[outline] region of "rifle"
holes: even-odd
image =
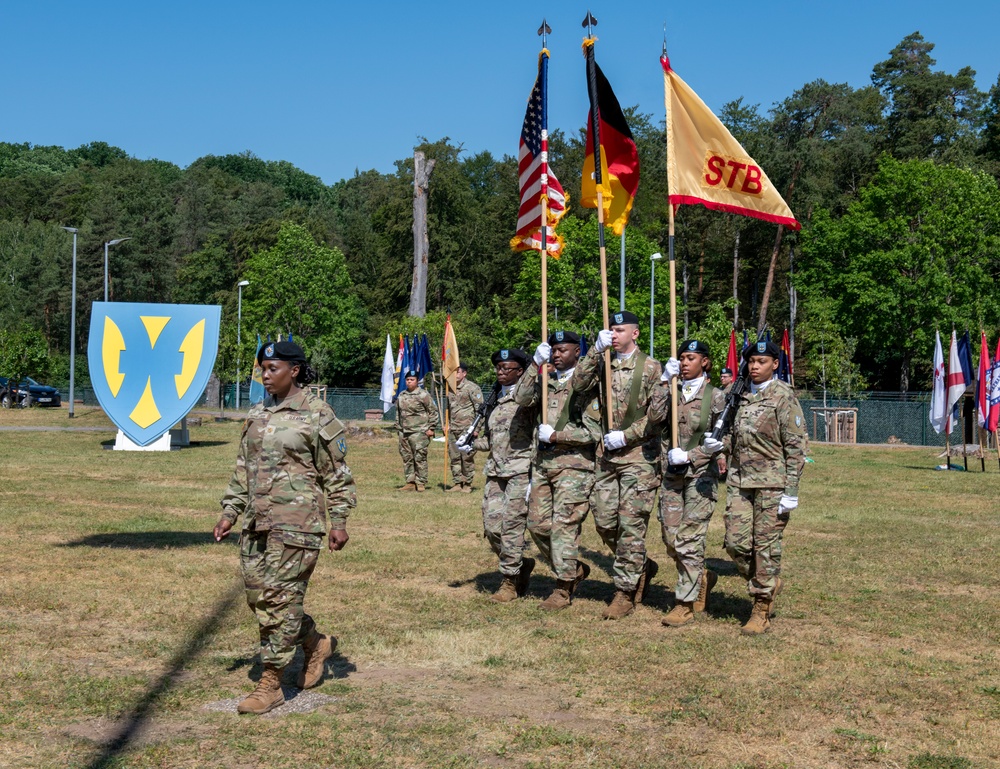
[[[738,408],[741,396],[749,389],[750,381],[748,367],[748,360],[744,360],[739,370],[738,376],[733,382],[727,395],[724,408],[711,433],[713,439],[718,440],[730,430]]]
[[[484,420],[488,419],[489,415],[498,402],[501,390],[501,385],[496,382],[486,399],[476,408],[476,416],[473,422],[462,434],[456,441],[456,445],[467,445],[475,436],[477,429]]]

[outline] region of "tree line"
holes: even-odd
[[[110,250],[111,300],[221,304],[224,324],[216,370],[223,381],[234,381],[239,358],[246,376],[258,335],[292,334],[304,343],[323,382],[344,387],[376,383],[387,334],[424,332],[439,343],[447,311],[451,313],[460,348],[476,376],[487,375],[489,352],[503,345],[531,346],[539,340],[539,256],[510,251],[518,207],[516,137],[511,138],[512,154],[470,153],[449,136],[417,146],[435,162],[428,202],[430,253],[426,318],[406,317],[412,271],[413,157],[398,160],[393,172],[361,171],[331,185],[286,162],[262,160],[250,153],[203,157],[183,169],[165,161],[135,159],[124,150],[99,142],[72,149],[0,142],[0,367],[60,383],[68,380],[71,238],[59,226],[79,227],[77,352],[85,351],[92,302],[103,298],[103,243],[115,238],[132,238]],[[1000,300],[993,289],[1000,274],[1000,82],[981,92],[969,67],[952,74],[936,69],[932,43],[914,32],[872,68],[871,84],[862,88],[813,80],[767,110],[736,98],[719,112],[724,123],[768,174],[804,226],[800,233],[785,233],[772,268],[775,226],[687,205],[677,215],[680,334],[702,335],[723,360],[730,330],[788,327],[795,288],[796,386],[837,391],[928,389],[934,327],[1000,331]],[[581,128],[550,135],[550,165],[570,195],[570,211],[558,229],[567,242],[563,258],[549,263],[550,325],[594,333],[601,327],[596,216],[578,205],[585,136]],[[640,154],[641,182],[626,234],[626,305],[642,317],[650,306],[651,253],[667,250],[666,149],[664,119],[633,108],[625,110]],[[656,276],[654,352],[666,358],[669,338],[667,275]],[[243,292],[242,350],[236,350],[237,287],[239,280],[251,281]],[[618,241],[609,238],[609,273],[616,274]],[[78,380],[85,381],[85,356],[77,354]]]

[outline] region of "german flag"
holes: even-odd
[[[596,209],[598,189],[602,194],[605,223],[611,226],[615,234],[620,235],[627,221],[639,183],[639,162],[637,148],[619,102],[606,78],[594,59],[593,38],[584,41],[590,99],[590,111],[587,122],[586,155],[583,167],[581,197],[581,206]],[[596,131],[601,152],[600,174],[595,173],[594,136]]]

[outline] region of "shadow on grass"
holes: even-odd
[[[173,447],[171,451],[177,450],[182,451],[194,448],[207,448],[219,446],[228,445],[231,441],[191,441],[188,446],[180,447]],[[106,450],[113,450],[116,439],[101,441],[100,445]]]
[[[210,531],[185,532],[181,531],[154,531],[150,532],[121,532],[94,534],[59,545],[63,547],[83,547],[137,549],[164,549],[197,546],[213,544],[214,540]],[[230,536],[221,543],[239,544],[239,536]]]
[[[223,594],[202,621],[193,631],[185,644],[175,653],[166,670],[148,689],[128,714],[123,717],[121,727],[117,734],[109,740],[89,765],[87,769],[102,769],[118,764],[118,757],[125,751],[138,731],[154,712],[157,704],[175,684],[186,666],[199,655],[205,644],[215,633],[223,618],[244,595],[244,588],[241,580]]]

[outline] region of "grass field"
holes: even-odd
[[[210,422],[191,430],[196,446],[166,455],[102,451],[114,432],[0,432],[0,767],[713,767],[727,768],[827,767],[986,768],[1000,763],[999,473],[994,461],[987,474],[933,472],[933,450],[815,447],[785,539],[784,589],[771,635],[753,640],[738,635],[751,605],[723,550],[721,513],[711,523],[708,557],[722,574],[709,615],[691,627],[669,630],[658,622],[671,603],[672,569],[665,563],[644,605],[623,622],[601,622],[600,613],[612,593],[608,557],[587,520],[584,556],[596,568],[570,609],[550,617],[536,607],[554,584],[540,565],[529,599],[498,607],[485,600],[499,582],[495,561],[482,538],[478,496],[395,493],[402,476],[394,441],[355,437],[348,457],[358,483],[359,507],[349,522],[350,542],[342,553],[323,553],[307,597],[307,610],[341,643],[321,692],[337,699],[312,713],[260,719],[204,710],[205,704],[247,693],[261,673],[255,658],[256,626],[239,590],[235,544],[214,544],[209,536],[232,465],[239,424]],[[64,410],[0,412],[0,425],[68,425]],[[98,410],[80,409],[72,427],[108,425]],[[657,524],[647,540],[653,557],[666,561]],[[431,474],[441,479],[440,443]]]

